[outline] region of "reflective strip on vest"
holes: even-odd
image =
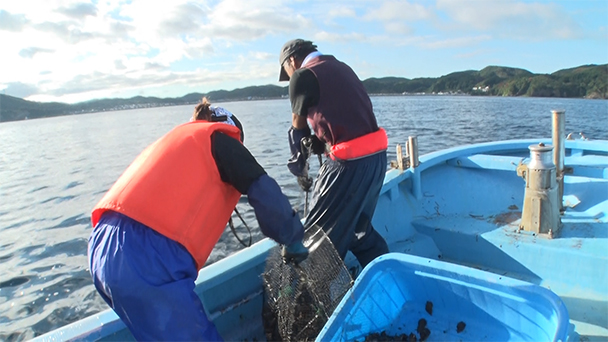
[[[384,129],[380,127],[377,131],[365,135],[345,142],[334,145],[331,148],[331,155],[332,159],[349,160],[356,159],[368,156],[387,149],[388,145],[388,140],[387,135]]]
[[[239,140],[240,129],[223,123],[212,123],[201,121],[196,121],[178,126],[149,146],[136,158],[94,208],[91,216],[93,227],[97,224],[104,211],[109,210],[121,213],[141,223],[163,235],[183,245],[191,254],[199,269],[203,266],[221,235],[241,195],[233,186],[222,181],[211,149],[211,135],[215,132],[219,131]]]

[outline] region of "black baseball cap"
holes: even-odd
[[[315,51],[317,47],[310,41],[305,40],[301,39],[294,39],[285,43],[282,48],[280,53],[279,62],[281,66],[280,73],[279,81],[286,81],[290,79],[283,67],[283,63],[290,57],[300,51]]]

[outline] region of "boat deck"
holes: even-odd
[[[468,154],[459,149],[421,159],[421,167],[400,173],[396,169],[386,180],[400,184],[383,190],[379,205],[384,210],[373,224],[390,237],[391,250],[454,263],[533,283],[549,289],[560,296],[567,307],[574,330],[571,340],[591,341],[608,340],[608,159],[606,142],[594,142],[585,149],[579,141],[570,143],[566,154],[563,203],[565,210],[561,218],[562,228],[551,238],[544,234],[538,236],[519,229],[522,211],[525,181],[516,174],[517,166],[526,159],[525,148],[532,142],[522,142],[519,149],[513,146],[483,145],[470,148]],[[381,217],[391,217],[404,224],[392,224]]]
[[[433,153],[420,157],[420,167],[404,170],[392,170],[387,173],[372,223],[388,242],[390,250],[475,268],[542,286],[555,292],[566,305],[571,325],[570,341],[608,341],[608,141],[566,141],[565,164],[568,168],[564,180],[564,205],[566,209],[561,218],[562,229],[552,238],[519,231],[526,182],[516,174],[517,166],[529,156],[528,146],[549,140],[517,140],[464,146]],[[195,289],[225,340],[238,341],[265,341],[261,315],[264,297],[261,275],[264,270],[266,255],[277,245],[268,238],[201,270]],[[72,340],[99,341],[125,341],[133,338],[113,311],[107,310],[40,337],[36,341]],[[345,261],[352,274],[357,275],[362,270],[350,252]]]

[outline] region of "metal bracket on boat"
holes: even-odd
[[[398,169],[402,171],[411,167],[412,168],[419,166],[419,156],[418,145],[416,136],[409,136],[406,145],[406,156],[403,155],[402,146],[399,144],[397,144],[396,149],[397,161],[391,161],[391,168]]]
[[[578,135],[578,139],[576,136],[572,136],[576,133],[572,132],[567,135],[566,140],[590,140],[582,133],[584,132],[579,132]]]

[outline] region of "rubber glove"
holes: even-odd
[[[288,131],[288,139],[291,153],[291,157],[288,161],[287,165],[290,172],[294,175],[299,177],[302,176],[307,176],[307,167],[308,151],[302,148],[302,144],[301,142],[304,137],[310,136],[310,129],[307,127],[303,129],[296,129],[292,126]]]
[[[284,245],[281,252],[283,259],[285,263],[292,263],[299,264],[307,258],[309,254],[309,251],[300,240],[289,245]]]
[[[310,135],[310,136],[302,138],[302,143],[306,148],[310,148],[312,153],[313,154],[320,155],[325,153],[326,151],[326,143],[322,141],[315,135]]]
[[[304,192],[310,192],[313,184],[313,180],[312,177],[300,176],[298,177],[297,178],[297,182]]]

